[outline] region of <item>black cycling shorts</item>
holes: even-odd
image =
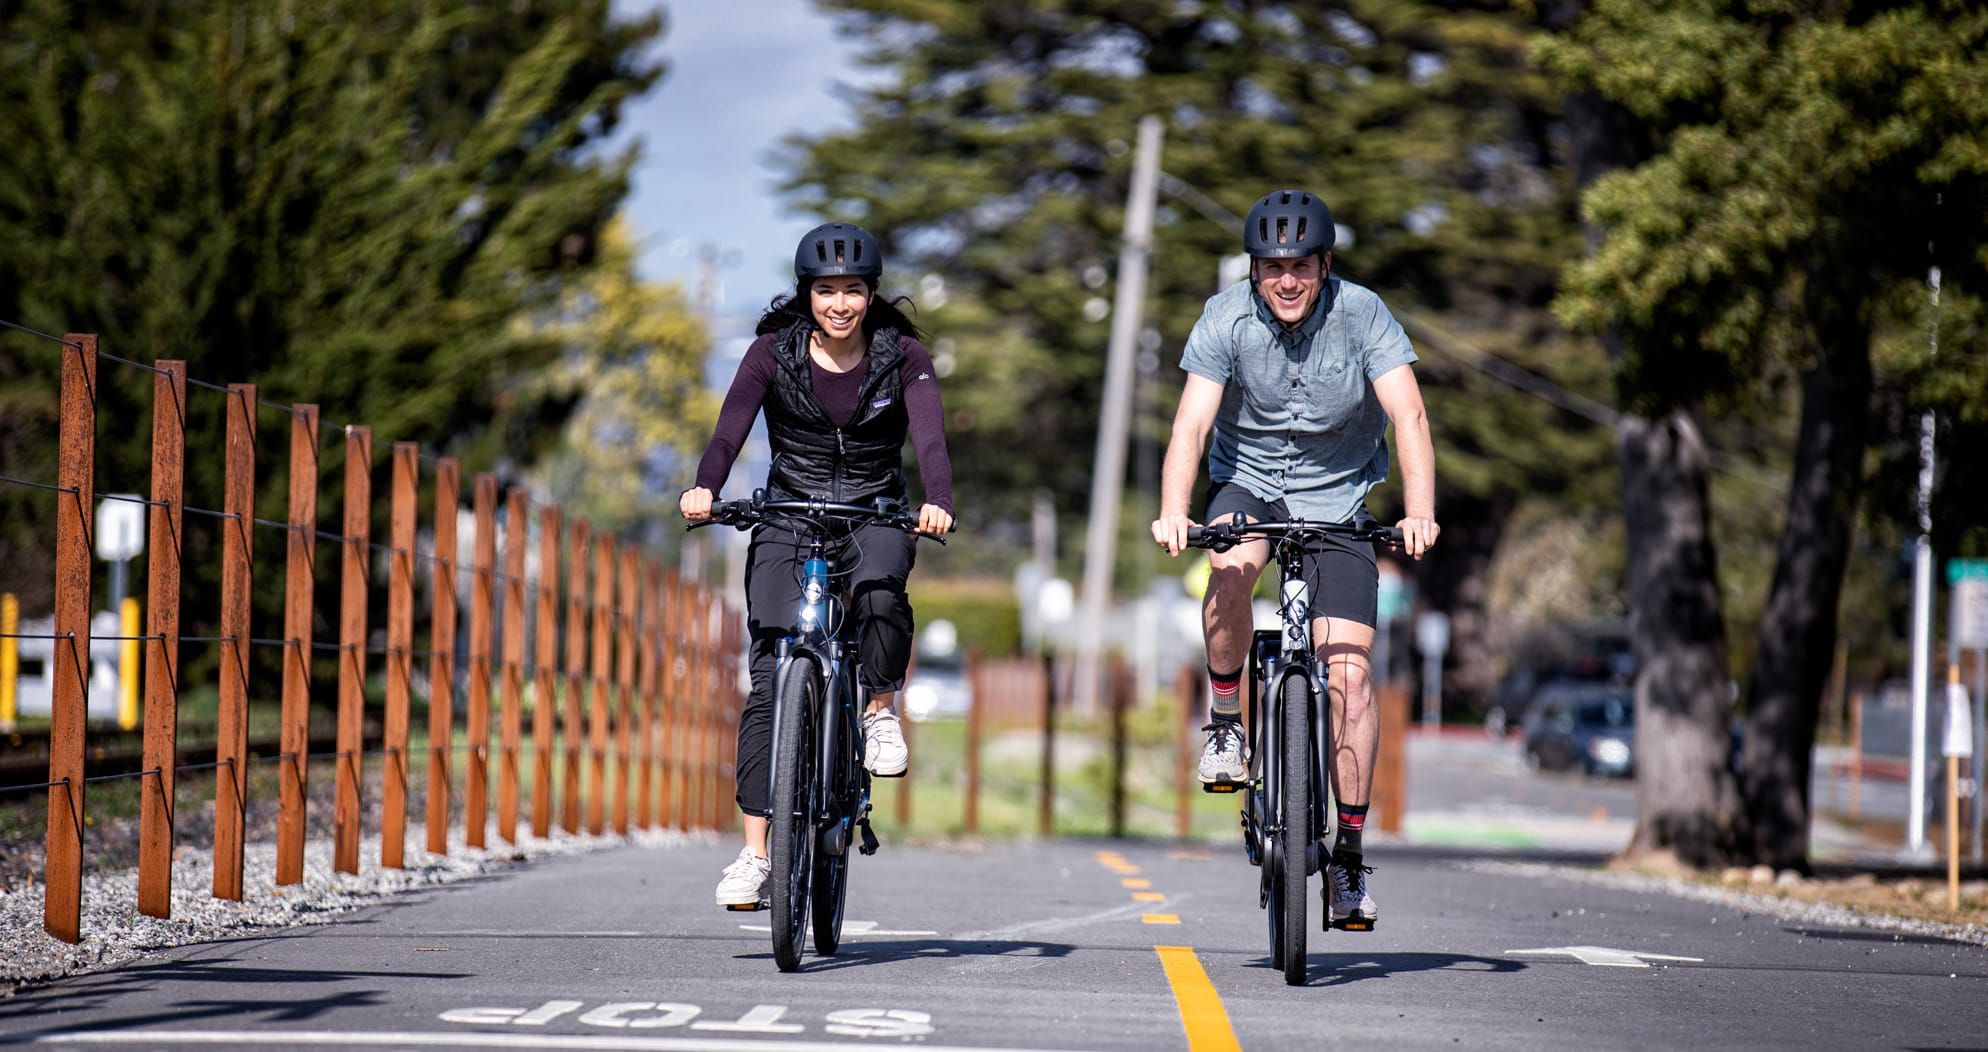
[[[1377,621],[1378,572],[1376,544],[1346,537],[1330,535],[1308,543],[1303,565],[1313,616],[1341,618],[1374,627]],[[1203,523],[1212,525],[1230,518],[1239,511],[1252,521],[1287,521],[1292,517],[1283,501],[1266,501],[1235,483],[1217,483],[1210,492]],[[1347,522],[1372,523],[1373,519],[1362,505]],[[1275,572],[1274,553],[1270,568]]]

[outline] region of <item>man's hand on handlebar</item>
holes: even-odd
[[[1187,546],[1188,530],[1196,525],[1185,513],[1163,515],[1152,522],[1152,533],[1155,540],[1170,556],[1176,556]]]
[[[1418,560],[1434,545],[1441,529],[1433,518],[1407,517],[1399,521],[1397,528],[1401,531],[1402,539],[1401,548],[1405,553]]]
[[[681,493],[679,501],[679,509],[683,518],[692,522],[700,522],[710,519],[714,496],[711,490],[703,487],[694,487]]]
[[[954,527],[954,516],[943,508],[934,504],[922,504],[918,517],[917,532],[935,536],[942,536]]]

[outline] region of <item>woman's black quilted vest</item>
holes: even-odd
[[[768,486],[774,499],[822,499],[864,504],[879,496],[903,502],[908,497],[901,455],[909,426],[902,400],[904,352],[894,328],[875,332],[867,352],[868,364],[855,416],[846,427],[836,428],[813,391],[808,348],[809,325],[803,321],[778,334],[773,349],[777,372],[764,408],[772,456]]]

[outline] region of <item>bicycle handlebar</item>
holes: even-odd
[[[851,520],[903,529],[921,538],[945,544],[944,537],[919,531],[919,519],[894,503],[867,505],[819,500],[735,500],[714,502],[709,519],[688,524],[687,530],[716,525],[728,525],[743,530],[764,522],[796,518],[812,520],[832,519]]]
[[[1244,522],[1239,521],[1190,527],[1187,532],[1187,546],[1221,551],[1226,550],[1253,534],[1272,540],[1309,534],[1337,534],[1359,540],[1381,542],[1391,549],[1399,549],[1404,545],[1401,529],[1377,524],[1370,526],[1300,520]]]

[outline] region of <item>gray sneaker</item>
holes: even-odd
[[[734,862],[727,866],[716,889],[715,897],[717,905],[729,910],[756,910],[764,907],[770,878],[771,864],[770,859],[754,854],[749,847],[743,847]]]
[[[1368,892],[1365,877],[1374,870],[1362,864],[1359,856],[1335,857],[1328,864],[1326,882],[1330,895],[1328,918],[1331,927],[1349,931],[1371,931],[1377,921],[1378,911],[1376,902]]]
[[[1208,737],[1198,765],[1199,780],[1205,785],[1220,783],[1239,783],[1246,780],[1248,771],[1244,730],[1239,721],[1215,720],[1204,727]]]

